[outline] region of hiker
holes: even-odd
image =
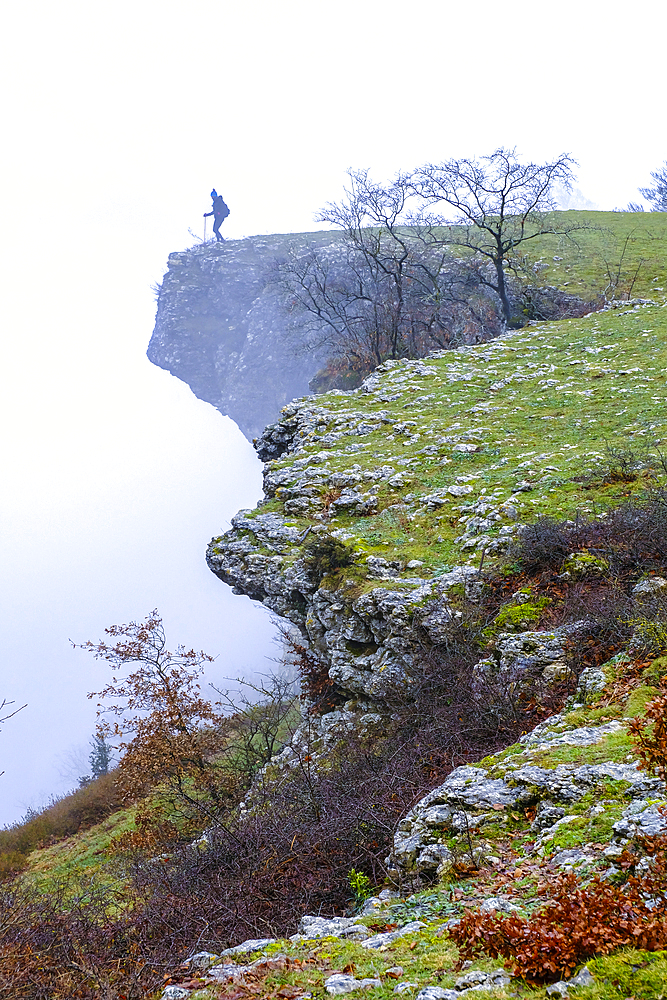
[[[223,241],[223,237],[220,235],[219,228],[222,223],[230,213],[230,211],[222,196],[217,194],[217,192],[214,188],[211,192],[211,196],[213,203],[212,211],[208,213],[204,213],[204,218],[214,216],[213,230],[217,241]]]

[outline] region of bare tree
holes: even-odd
[[[552,191],[556,183],[570,187],[574,160],[564,154],[547,164],[520,163],[514,149],[499,148],[491,154],[477,159],[451,159],[439,164],[428,164],[414,171],[409,178],[409,186],[423,204],[426,212],[444,204],[453,212],[445,216],[433,214],[427,219],[433,231],[438,226],[446,227],[440,238],[449,245],[472,251],[471,261],[487,265],[478,267],[478,279],[498,294],[506,324],[511,324],[513,319],[506,274],[518,247],[544,234],[566,234],[585,227],[580,223],[568,223],[551,215],[555,207]]]
[[[291,305],[307,316],[308,329],[336,355],[342,355],[363,373],[388,358],[425,356],[431,350],[481,337],[487,328],[493,329],[494,307],[473,270],[455,257],[429,222],[423,223],[410,208],[416,197],[406,177],[400,175],[386,186],[371,181],[367,170],[349,170],[350,183],[341,202],[327,204],[317,219],[333,224],[343,232],[341,242],[302,253],[296,252],[279,266],[282,283],[288,288]]]
[[[172,798],[207,818],[215,817],[227,805],[228,793],[212,758],[219,742],[212,727],[219,721],[219,714],[208,700],[202,697],[197,679],[212,656],[179,646],[174,652],[168,651],[162,620],[154,610],[144,621],[112,626],[104,631],[115,640],[113,645],[106,642],[72,644],[108,661],[116,675],[102,691],[89,694],[104,699],[108,704],[98,703],[98,718],[109,712],[115,718],[115,722],[99,721],[97,739],[106,743],[115,738],[121,758],[117,774],[118,783],[129,800],[138,798],[151,788],[163,783]],[[127,666],[135,668],[124,676],[120,676]]]
[[[662,167],[655,171],[650,172],[655,183],[654,187],[638,188],[641,194],[651,205],[651,211],[667,211],[667,160]]]
[[[27,703],[4,715],[0,714],[0,725],[20,712],[24,707],[25,709]],[[4,699],[0,704],[0,713],[2,713],[15,703]]]
[[[6,721],[14,716],[26,706],[25,704],[12,711],[7,711],[14,702],[4,699],[0,704],[0,726]],[[4,771],[0,772],[0,776],[4,775]]]

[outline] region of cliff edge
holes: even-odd
[[[266,424],[276,419],[283,404],[308,392],[309,381],[324,363],[325,354],[299,322],[290,317],[275,279],[275,265],[293,249],[334,246],[340,241],[337,233],[321,233],[254,237],[243,240],[201,244],[169,255],[168,270],[159,289],[156,322],[147,353],[150,361],[186,382],[197,397],[215,406],[220,412],[231,417],[250,440],[258,436]]]

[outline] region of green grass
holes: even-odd
[[[295,486],[310,458],[320,452],[325,460],[312,466],[323,484],[314,488],[324,498],[330,475],[353,470],[362,475],[386,464],[405,475],[402,486],[377,482],[378,513],[369,516],[341,513],[323,521],[329,528],[347,534],[362,558],[369,554],[422,562],[421,577],[439,573],[463,562],[480,562],[480,549],[459,541],[474,503],[485,502],[503,518],[481,532],[493,541],[502,526],[548,516],[560,519],[597,514],[667,481],[659,453],[667,440],[667,308],[661,305],[600,312],[584,318],[534,324],[489,343],[448,352],[423,362],[392,362],[381,367],[375,391],[321,395],[307,402],[320,415],[299,451],[282,457],[272,468],[294,469],[295,477],[283,485]],[[607,259],[629,238],[625,260],[632,269],[643,259],[634,293],[664,301],[666,296],[654,290],[667,284],[667,214],[650,212],[644,216],[609,213],[577,213],[603,227],[576,234],[577,245],[548,238],[535,251],[550,263],[540,278],[583,293],[602,287]],[[438,489],[464,485],[472,490],[466,497],[450,496],[440,508],[431,511],[419,499]],[[632,482],[614,481],[613,472],[629,454],[642,467]],[[286,514],[286,521],[302,530],[319,519]],[[261,511],[285,512],[277,497],[259,507]],[[476,444],[481,450],[469,453],[454,450],[456,444]],[[375,428],[369,433],[354,433],[359,422]],[[330,432],[341,435],[332,444],[322,440]],[[373,481],[361,479],[360,490],[368,490]],[[515,492],[522,481],[532,488]]]
[[[48,846],[35,850],[29,855],[27,868],[21,877],[28,879],[34,884],[47,890],[51,883],[71,882],[73,886],[81,880],[93,878],[100,881],[116,881],[115,865],[107,851],[113,839],[134,827],[135,808],[131,807],[116,812],[100,823],[87,830]]]

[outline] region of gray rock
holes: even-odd
[[[453,856],[450,850],[444,844],[430,844],[420,850],[413,868],[414,872],[438,872],[450,865],[453,860]]]
[[[190,996],[190,990],[175,985],[171,985],[164,988],[162,995],[162,1000],[186,1000],[186,998]]]
[[[569,670],[566,661],[566,641],[584,626],[582,622],[559,627],[552,631],[526,631],[519,633],[499,633],[494,654],[478,662],[473,669],[473,679],[476,689],[493,705],[494,697],[502,704],[508,696],[515,697],[519,695],[541,698],[550,686],[568,676]]]
[[[585,965],[576,976],[575,976],[569,981],[571,986],[575,987],[579,987],[593,985],[596,980]]]
[[[394,994],[401,994],[405,993],[410,992],[418,987],[418,982],[413,982],[406,981],[398,983],[394,988],[393,991]]]
[[[204,971],[210,968],[220,957],[216,954],[204,951],[196,954],[187,960],[188,967],[192,970],[197,970]]]
[[[462,831],[466,825],[474,827],[485,820],[488,814],[475,815],[467,810],[477,811],[500,806],[513,806],[521,796],[521,789],[511,788],[503,779],[491,779],[484,769],[466,765],[454,770],[443,784],[424,797],[401,821],[394,838],[394,848],[388,861],[400,869],[413,873],[441,871],[451,859],[451,854],[444,844],[438,843],[441,831],[454,827]]]
[[[558,802],[568,804],[578,801],[606,778],[628,782],[627,796],[640,804],[629,808],[615,826],[615,838],[626,840],[638,833],[659,832],[667,826],[659,808],[664,796],[664,787],[660,781],[640,771],[636,763],[603,763],[578,767],[572,764],[561,764],[551,769],[525,763],[514,769],[509,758],[505,778],[491,778],[484,768],[466,765],[455,769],[442,785],[430,792],[403,817],[394,836],[394,848],[387,861],[396,878],[402,873],[445,873],[449,851],[441,841],[443,832],[453,829],[461,831],[466,825],[476,827],[491,817],[496,810],[537,803],[537,813],[531,829],[537,834],[536,847],[540,847],[560,826],[574,820]],[[597,727],[584,727],[564,733],[550,730],[563,724],[563,716],[555,716],[540,725],[521,741],[530,745],[531,736],[538,747],[557,745],[562,737],[581,745],[597,742],[604,733],[617,731],[618,723]],[[581,852],[562,852],[553,860],[565,867],[591,862],[592,857]],[[646,799],[651,794],[660,796],[659,800],[650,804]],[[485,861],[484,849],[479,848],[478,864]]]
[[[388,561],[380,557],[372,556],[368,556],[365,561],[367,566],[368,577],[374,579],[388,579],[395,578],[404,569],[404,564],[398,560]]]
[[[617,720],[612,721],[596,727],[590,726],[575,729],[560,733],[556,732],[542,732],[538,734],[534,731],[521,738],[520,742],[530,749],[537,745],[537,749],[549,748],[559,745],[584,746],[599,743],[605,736],[620,731],[624,728],[622,723]]]
[[[290,937],[291,941],[295,942],[320,939],[326,937],[332,937],[362,940],[369,937],[371,932],[360,921],[362,914],[350,918],[342,917],[328,918],[306,915],[301,918],[298,932]]]
[[[400,589],[377,588],[347,601],[343,592],[318,588],[300,557],[290,559],[289,554],[299,542],[300,534],[276,514],[264,514],[252,519],[242,514],[234,518],[232,531],[212,540],[207,553],[208,567],[238,593],[244,593],[297,624],[308,642],[314,646],[328,665],[331,678],[352,698],[366,697],[378,701],[390,696],[407,695],[418,677],[413,673],[414,641],[410,627],[412,610],[432,596],[436,583],[417,579],[402,581]],[[400,563],[393,565],[373,556],[370,565],[382,578],[400,570]],[[363,651],[350,647],[350,640],[366,645]]]
[[[667,586],[667,580],[658,576],[648,577],[638,582],[632,590],[634,596],[652,595],[664,591]]]
[[[312,915],[303,915],[297,929],[304,939],[316,939],[331,936],[339,937],[346,931],[358,927],[359,916],[351,918],[341,917],[328,918]]]
[[[220,982],[227,982],[242,978],[244,973],[250,969],[250,966],[243,965],[239,965],[235,963],[221,963],[210,968],[207,973],[208,978],[212,978]]]
[[[335,974],[326,979],[324,984],[327,992],[333,995],[338,995],[352,992],[356,990],[360,987],[360,983],[354,976],[345,974]]]
[[[447,805],[459,809],[463,807],[474,809],[491,808],[495,805],[510,806],[515,805],[519,793],[502,779],[490,779],[485,769],[469,765],[463,765],[453,770],[444,783],[424,797],[414,809],[421,811],[433,805]]]
[[[545,800],[538,805],[535,818],[531,825],[532,832],[539,832],[550,828],[565,815],[565,810],[561,807],[557,807],[547,800]]]
[[[305,324],[296,328],[281,305],[283,294],[273,279],[274,260],[289,253],[291,246],[303,253],[313,241],[335,255],[341,245],[339,234],[333,232],[303,236],[257,236],[242,240],[228,240],[221,244],[205,243],[169,256],[169,268],[160,288],[156,322],[147,353],[151,361],[186,382],[197,396],[233,418],[250,440],[260,434],[267,423],[276,419],[283,404],[308,392],[308,383],[325,361],[325,350],[311,337]]]
[[[633,803],[624,810],[622,819],[616,822],[613,826],[614,839],[629,839],[638,835],[645,836],[654,836],[664,833],[667,829],[667,816],[663,811],[667,803],[665,801],[649,804],[644,800],[639,800],[639,802]]]
[[[324,984],[328,993],[332,995],[340,995],[353,992],[357,990],[380,987],[382,984],[380,979],[371,979],[369,978],[358,980],[353,976],[344,974],[334,974],[325,980]]]
[[[480,908],[482,912],[488,913],[498,911],[504,913],[517,912],[521,908],[504,897],[496,896],[486,898],[482,903]]]
[[[551,862],[558,867],[571,868],[578,867],[583,864],[591,864],[595,859],[595,855],[584,850],[574,849],[567,849],[557,853],[551,858]]]
[[[269,945],[275,943],[277,939],[269,938],[263,939],[249,939],[236,946],[227,949],[221,952],[221,957],[244,954],[264,949]]]
[[[390,904],[392,900],[398,898],[398,893],[391,890],[384,889],[378,895],[366,899],[359,913],[359,916],[365,916],[377,913],[380,910]]]
[[[505,987],[510,983],[511,977],[502,970],[495,970],[489,973],[486,973],[480,970],[471,970],[455,981],[456,990],[462,991],[475,990],[487,990]]]
[[[417,934],[422,927],[427,925],[421,921],[412,921],[401,928],[388,932],[377,934],[360,943],[362,948],[369,949],[376,949],[402,937]]]
[[[575,989],[595,984],[595,979],[585,965],[576,976],[568,980],[564,980],[554,983],[547,987],[546,992],[548,996],[557,996],[568,997],[570,989]]]
[[[425,809],[421,816],[422,821],[429,827],[437,827],[442,829],[451,826],[453,813],[451,807],[446,805],[435,805]]]
[[[458,991],[450,989],[445,989],[434,985],[428,986],[420,991],[417,995],[416,1000],[460,1000],[460,995]]]
[[[594,702],[605,687],[606,679],[604,671],[598,668],[592,667],[588,667],[583,670],[579,677],[577,688],[574,696],[573,701],[584,705],[588,705]]]

